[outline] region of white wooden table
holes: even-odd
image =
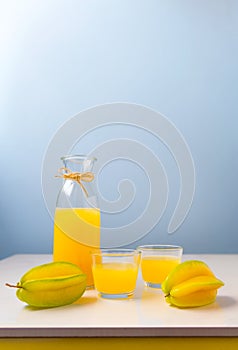
[[[133,298],[129,300],[104,300],[99,298],[94,290],[86,291],[82,298],[76,304],[50,309],[34,310],[17,299],[15,295],[16,291],[5,286],[5,282],[14,283],[18,282],[21,276],[30,268],[40,264],[52,261],[52,257],[48,255],[16,255],[0,261],[0,339],[29,338],[53,338],[118,337],[154,337],[158,338],[167,337],[232,337],[238,339],[238,280],[237,276],[238,260],[238,255],[184,255],[183,260],[194,259],[204,260],[218,277],[225,282],[225,286],[218,290],[218,295],[215,303],[204,307],[189,309],[178,309],[167,304],[161,291],[149,289],[145,287],[139,274],[136,291]]]

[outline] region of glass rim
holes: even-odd
[[[178,245],[168,245],[163,244],[159,245],[142,245],[137,247],[136,249],[139,250],[166,250],[170,251],[174,250],[178,250],[182,251],[183,249],[183,247]]]
[[[136,254],[136,255],[141,252],[136,249],[118,249],[114,248],[116,249],[100,249],[100,251],[92,253],[92,256],[118,256],[132,256]]]
[[[86,155],[81,154],[78,154],[74,155],[66,155],[59,158],[63,161],[68,160],[76,160],[74,159],[83,160],[81,161],[88,160],[95,161],[98,159],[95,157],[90,157]]]

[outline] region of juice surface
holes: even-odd
[[[174,267],[180,263],[180,259],[173,257],[165,256],[161,257],[155,256],[144,256],[146,257],[142,257],[141,264],[142,276],[144,280],[144,281],[157,284],[162,283],[169,273]]]
[[[138,269],[137,265],[130,263],[123,263],[111,262],[109,263],[97,264],[93,266],[93,274],[94,278],[95,288],[99,291],[106,294],[121,294],[130,292],[134,291],[136,284]]]
[[[91,253],[98,250],[100,246],[100,210],[93,208],[56,208],[54,224],[54,237],[53,260],[56,261],[68,261],[78,265],[87,276],[87,286],[93,286],[92,263]]]

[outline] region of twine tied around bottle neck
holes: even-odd
[[[94,177],[94,174],[91,172],[86,172],[82,173],[78,172],[71,172],[71,170],[65,167],[61,167],[58,171],[60,175],[55,175],[55,177],[67,179],[75,181],[79,184],[86,196],[87,197],[88,197],[88,193],[85,187],[82,183],[81,181],[88,182],[89,182],[93,181]]]

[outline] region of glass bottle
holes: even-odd
[[[67,261],[78,265],[87,276],[87,288],[93,287],[92,264],[92,258],[91,254],[99,249],[100,245],[100,212],[95,187],[95,180],[92,171],[94,163],[96,159],[81,155],[69,155],[61,158],[65,167],[60,169],[61,173],[58,177],[64,178],[64,182],[57,199],[54,223],[54,236],[53,261]]]

